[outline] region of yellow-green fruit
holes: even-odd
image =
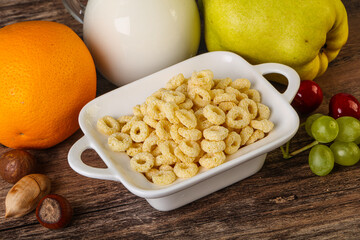
[[[304,0],[300,1],[288,0],[202,0],[203,4],[206,46],[209,51],[225,50],[235,52],[253,64],[268,62],[283,63],[295,69],[302,79],[313,79],[325,72],[329,62],[336,57],[348,38],[348,25],[346,9],[340,0]]]

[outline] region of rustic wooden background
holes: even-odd
[[[0,239],[107,239],[111,238],[120,239],[360,239],[360,163],[350,167],[342,167],[336,166],[330,176],[318,177],[311,173],[307,163],[307,152],[288,160],[284,160],[279,149],[270,153],[263,168],[255,175],[176,210],[168,212],[161,212],[153,209],[145,200],[134,195],[124,188],[121,183],[87,178],[74,172],[67,163],[67,154],[70,148],[83,134],[80,130],[67,140],[50,149],[31,152],[40,160],[41,172],[50,177],[53,184],[52,192],[65,196],[71,202],[75,213],[71,225],[61,230],[50,230],[41,226],[37,221],[34,213],[15,219],[4,219],[4,205],[5,197],[12,185],[0,179]],[[343,2],[348,12],[350,32],[348,42],[323,76],[317,79],[324,92],[324,100],[318,112],[328,114],[328,103],[331,96],[339,92],[347,92],[360,99],[359,77],[360,73],[360,2],[356,0],[348,0]],[[35,20],[48,20],[66,24],[82,37],[82,25],[73,19],[63,6],[61,0],[42,1],[38,0],[0,0],[0,27],[20,21]],[[101,167],[105,166],[94,151],[88,149],[83,155],[84,161],[93,166]],[[98,96],[116,87],[98,75]],[[292,143],[292,148],[305,145],[311,141],[301,129]],[[5,147],[0,145],[0,154],[9,150]]]

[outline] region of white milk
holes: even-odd
[[[200,21],[197,6],[195,0],[90,0],[86,7],[84,19],[84,40],[93,56],[98,70],[110,81],[119,86],[123,85],[196,55],[199,46],[200,38]]]

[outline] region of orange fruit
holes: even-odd
[[[0,143],[11,148],[40,149],[51,147],[61,142],[70,136],[79,128],[78,121],[78,115],[82,107],[96,96],[96,71],[92,57],[84,43],[75,32],[65,25],[59,23],[44,21],[21,22],[6,26],[0,30]]]

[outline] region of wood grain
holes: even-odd
[[[360,233],[360,164],[350,167],[336,167],[330,175],[323,177],[314,176],[308,166],[306,152],[292,159],[284,160],[279,149],[268,154],[264,167],[255,175],[176,210],[168,212],[161,212],[153,209],[145,200],[134,195],[117,182],[87,178],[74,172],[67,163],[67,154],[70,148],[84,133],[79,130],[67,140],[47,150],[30,151],[40,160],[41,172],[49,176],[53,184],[52,192],[63,195],[71,202],[75,214],[71,225],[59,231],[49,230],[38,224],[34,213],[15,219],[4,219],[4,204],[5,197],[11,185],[0,179],[0,239],[157,239],[359,239]],[[360,73],[360,3],[356,0],[343,1],[348,11],[350,32],[349,39],[337,58],[331,63],[326,73],[317,80],[324,92],[324,101],[318,111],[326,114],[330,97],[337,92],[347,92],[360,99],[359,77]],[[20,21],[37,20],[56,21],[67,25],[82,37],[82,25],[74,20],[64,8],[60,0],[39,1],[35,0],[0,0],[0,27]],[[87,150],[82,157],[87,164],[99,167],[106,167],[94,150]],[[116,88],[98,73],[98,96]],[[304,131],[300,130],[292,141],[291,148],[295,149],[310,142]],[[0,154],[7,151],[6,147],[0,145]]]

